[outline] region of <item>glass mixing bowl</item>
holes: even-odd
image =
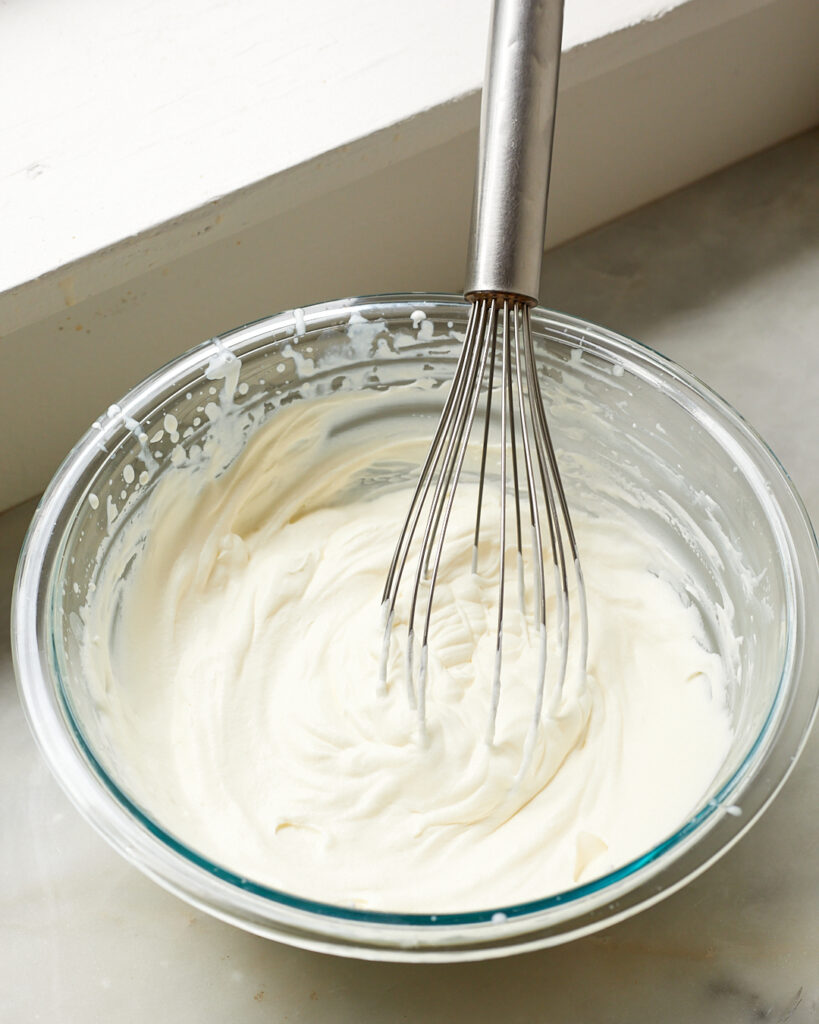
[[[809,625],[819,613],[819,572],[816,543],[807,515],[784,471],[765,444],[724,401],[669,359],[604,329],[543,308],[533,311],[533,335],[570,503],[603,513],[616,494],[630,493],[634,523],[659,532],[687,569],[678,583],[684,599],[697,601],[712,643],[727,663],[734,740],[724,764],[702,802],[677,831],[635,860],[594,881],[526,904],[439,915],[370,912],[315,902],[253,883],[188,847],[128,795],[126,774],[101,720],[77,653],[85,630],[81,609],[116,534],[162,478],[205,442],[212,402],[230,404],[239,440],[289,402],[355,388],[388,389],[423,377],[440,384],[450,379],[469,306],[449,296],[399,295],[339,301],[281,314],[237,329],[184,354],[142,382],[95,423],[64,461],[38,506],[20,559],[12,615],[13,650],[19,686],[29,723],[49,766],[79,810],[120,853],[163,886],[206,912],[261,935],[308,948],[375,959],[439,961],[486,958],[563,942],[611,924],[670,894],[713,862],[749,828],[781,787],[805,741],[817,705],[819,632]],[[433,424],[442,390],[432,387],[419,397],[415,411]],[[724,618],[744,641],[725,647]]]

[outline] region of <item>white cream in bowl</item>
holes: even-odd
[[[388,413],[397,400],[393,389],[303,400],[278,410],[227,469],[203,457],[167,471],[138,511],[120,529],[83,610],[83,667],[121,777],[130,794],[159,825],[194,850],[241,877],[314,900],[375,910],[442,913],[513,905],[571,888],[625,864],[673,833],[700,803],[727,756],[732,738],[724,658],[713,649],[697,607],[674,586],[674,557],[660,538],[608,504],[605,515],[577,509],[575,523],[587,586],[590,644],[587,674],[570,664],[569,680],[554,715],[544,715],[532,763],[519,775],[532,707],[537,650],[511,595],[505,626],[503,682],[495,744],[484,743],[493,669],[499,551],[489,505],[478,575],[470,573],[475,485],[463,482],[446,544],[433,621],[427,703],[428,744],[421,744],[404,684],[402,647],[394,640],[387,693],[378,695],[381,624],[379,609],[385,573],[411,494],[412,480],[385,470],[419,462],[429,440],[429,419]],[[403,404],[411,410],[413,389],[402,390]]]

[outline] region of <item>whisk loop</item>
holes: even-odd
[[[386,688],[388,663],[398,595],[405,572],[411,578],[405,652],[405,670],[408,699],[417,712],[419,735],[425,737],[430,627],[444,545],[458,486],[474,432],[480,429],[481,443],[471,571],[479,571],[483,504],[487,489],[487,466],[493,419],[493,400],[500,403],[499,529],[499,573],[495,651],[486,740],[493,743],[501,691],[509,534],[513,531],[518,600],[528,636],[538,649],[532,726],[535,731],[542,717],[547,675],[549,627],[556,629],[558,659],[547,713],[554,714],[559,707],[568,669],[572,605],[576,603],[579,634],[577,671],[585,672],[587,637],[584,584],[574,534],[541,395],[531,335],[528,303],[508,297],[491,295],[475,297],[451,387],[425,461],[390,566],[383,595],[384,631],[379,679],[380,689]],[[552,556],[556,605],[553,624],[547,620],[546,558]],[[527,549],[532,585],[531,608],[526,608]],[[523,512],[528,506],[531,541],[524,546]],[[420,658],[415,672],[416,631],[420,634]],[[475,424],[483,400],[482,428]],[[417,554],[412,546],[420,535]]]

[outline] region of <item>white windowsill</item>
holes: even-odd
[[[202,244],[202,236],[183,231],[158,254],[141,236],[204,209],[222,236],[243,226],[241,215],[223,225],[217,214],[232,198],[260,184],[276,184],[275,197],[263,205],[268,215],[420,151],[475,125],[490,4],[485,0],[348,0],[315,0],[299,5],[256,0],[214,3],[210,0],[178,0],[171,6],[138,0],[26,3],[14,0],[0,11],[0,95],[14,98],[0,150],[0,210],[6,243],[0,251],[0,295],[23,288],[48,274],[118,245],[120,270],[96,275],[100,288]],[[567,0],[565,16],[563,90],[685,37],[776,0]],[[36,287],[33,309],[0,307],[0,329],[11,331],[58,301],[77,302],[76,281],[49,295]],[[360,142],[397,125],[404,129],[364,157]],[[81,294],[92,294],[95,284],[87,280]]]

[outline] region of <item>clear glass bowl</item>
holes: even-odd
[[[84,626],[80,611],[107,545],[164,474],[174,471],[173,447],[201,445],[208,423],[202,411],[226,377],[233,388],[238,428],[249,431],[251,418],[274,416],[281,403],[359,387],[384,389],[421,378],[448,381],[469,307],[462,299],[433,295],[397,295],[339,301],[285,313],[237,329],[184,354],[141,383],[97,421],[70,453],[45,493],[33,520],[19,563],[12,615],[13,649],[19,687],[31,728],[51,769],[79,810],[120,853],[155,880],[193,905],[252,932],[308,948],[375,959],[443,961],[486,958],[563,942],[619,920],[675,891],[725,852],[753,823],[783,784],[809,732],[819,689],[819,570],[816,541],[803,506],[779,463],[758,435],[718,395],[664,357],[632,341],[578,319],[541,309],[533,312],[533,334],[570,502],[602,511],[624,485],[637,498],[630,514],[664,536],[688,567],[712,641],[719,649],[721,633],[715,607],[723,607],[744,642],[722,656],[732,660],[730,704],[735,740],[718,776],[689,821],[642,856],[594,882],[524,904],[457,914],[376,913],[318,903],[253,883],[189,848],[129,797],[123,769],[98,717],[77,653]],[[433,423],[442,392],[431,387],[416,409]],[[591,463],[596,481],[616,481],[618,488],[589,487]],[[145,467],[138,476],[122,469],[133,464]]]

